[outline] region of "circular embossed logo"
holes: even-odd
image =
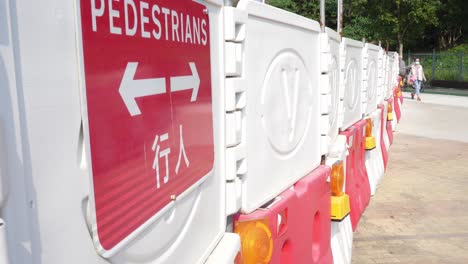
[[[269,67],[266,74],[261,92],[260,104],[261,118],[264,131],[273,149],[279,153],[284,155],[290,153],[297,148],[307,132],[309,126],[313,101],[312,98],[312,86],[311,77],[302,59],[295,52],[289,51],[283,51],[275,57]]]
[[[351,59],[348,63],[346,68],[345,75],[345,105],[348,110],[351,111],[355,110],[357,106],[359,95],[359,82],[357,74],[358,74],[357,70],[357,64],[355,60]]]
[[[377,78],[376,69],[377,65],[375,61],[376,60],[371,60],[368,66],[368,79],[367,96],[367,100],[368,102],[372,101],[374,97],[376,94],[377,82]]]

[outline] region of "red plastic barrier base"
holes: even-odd
[[[387,131],[390,145],[394,144],[393,143],[393,129],[391,123],[391,121],[387,121],[386,124]],[[389,98],[391,99],[387,99],[388,104],[392,104],[392,108],[394,108],[393,102],[393,98]]]
[[[401,113],[400,104],[398,103],[399,97],[397,95],[397,87],[394,91],[394,98],[393,96],[394,102],[394,113],[396,114],[397,122],[399,122],[401,117]]]
[[[326,166],[320,166],[296,183],[293,188],[286,190],[276,198],[274,202],[265,208],[259,209],[248,215],[238,215],[234,221],[246,221],[258,219],[268,219],[273,241],[273,253],[270,263],[292,264],[299,263],[307,264],[311,263],[332,264],[333,260],[330,237],[331,228],[330,211],[330,200],[331,195],[330,186],[327,180],[330,174],[330,168]]]
[[[379,107],[377,108],[381,109],[381,128],[380,139],[381,137],[380,143],[382,154],[383,159],[384,163],[384,168],[386,171],[388,157],[388,153],[386,148],[385,145],[383,137],[386,132],[387,127],[386,126],[387,122],[387,118],[388,117],[384,116],[384,106],[385,105],[381,104],[377,106]]]
[[[392,129],[391,121],[387,121],[386,127],[388,128],[386,129],[387,131],[390,145],[394,144],[393,143],[393,127]]]
[[[345,183],[346,192],[349,196],[350,200],[350,215],[353,231],[356,230],[360,217],[369,203],[371,192],[367,172],[365,166],[365,126],[366,122],[365,120],[361,120],[345,131],[341,132],[341,134],[346,136],[349,147],[349,153],[346,159],[346,185]]]

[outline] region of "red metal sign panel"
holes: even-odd
[[[81,0],[80,5],[85,84],[84,95],[85,133],[89,143],[93,190],[92,201],[95,224],[93,231],[98,248],[104,255],[124,244],[155,218],[157,213],[179,195],[199,181],[212,170],[214,157],[210,67],[209,22],[206,7],[191,0],[165,1],[109,0]]]

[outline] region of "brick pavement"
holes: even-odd
[[[370,204],[362,217],[354,237],[353,260],[354,264],[382,263],[468,263],[468,143],[463,143],[456,141],[433,139],[396,133],[394,143],[390,150],[390,159],[386,174]]]

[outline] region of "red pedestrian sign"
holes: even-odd
[[[149,1],[81,0],[80,5],[84,80],[83,99],[83,118],[92,188],[90,199],[92,207],[93,235],[98,251],[104,256],[110,256],[159,217],[158,213],[183,193],[201,182],[212,171],[214,156],[210,67],[209,22],[206,6],[191,0],[163,1]]]

